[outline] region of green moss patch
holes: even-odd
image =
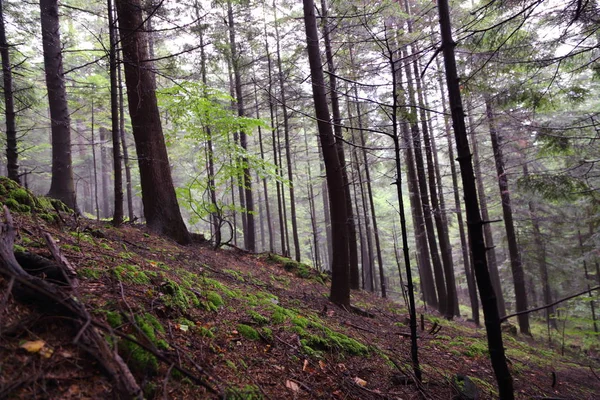
[[[260,338],[258,331],[250,326],[243,324],[238,324],[237,326],[237,330],[240,335],[248,339],[253,340],[259,340]]]

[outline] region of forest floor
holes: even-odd
[[[352,293],[352,304],[372,314],[370,318],[343,310],[328,301],[328,277],[289,260],[267,254],[250,254],[237,250],[213,250],[210,246],[199,244],[184,247],[149,232],[142,226],[125,225],[116,229],[108,223],[76,218],[62,211],[61,219],[27,212],[12,212],[18,233],[15,251],[27,251],[52,259],[42,234],[47,231],[58,243],[63,254],[77,271],[79,285],[69,295],[90,312],[94,323],[84,325],[84,329],[96,329],[123,358],[148,399],[188,399],[220,397],[230,399],[454,399],[461,389],[466,399],[472,382],[480,399],[497,398],[496,384],[488,357],[485,330],[463,320],[446,321],[437,314],[419,309],[423,323],[419,328],[419,355],[424,381],[418,386],[412,380],[408,315],[403,304],[360,291]],[[81,329],[74,329],[71,320],[54,312],[52,305],[16,296],[14,282],[0,277],[0,398],[23,399],[115,399],[115,385],[81,343]],[[561,356],[539,338],[504,335],[517,398],[598,399],[600,388],[598,355],[584,355],[571,348],[569,356]],[[467,376],[466,384],[457,382],[456,375]]]

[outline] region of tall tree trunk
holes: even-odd
[[[51,184],[48,196],[62,201],[69,207],[78,212],[73,176],[71,148],[70,116],[68,108],[62,59],[58,11],[58,0],[40,0],[42,38],[45,72],[51,121],[52,137],[52,171]]]
[[[116,3],[121,34],[129,108],[138,159],[145,219],[148,227],[173,239],[182,244],[190,243],[191,239],[181,215],[170,171],[170,166],[164,139],[156,97],[151,65],[148,61],[147,41],[144,32],[139,29],[142,25],[142,8],[139,0],[117,0]]]
[[[425,149],[425,159],[428,171],[427,178],[431,203],[431,212],[435,223],[443,267],[445,281],[446,301],[445,307],[442,311],[447,319],[453,319],[457,306],[457,297],[452,256],[452,251],[447,230],[442,215],[443,211],[440,205],[436,180],[432,146],[430,136],[434,134],[429,131],[428,120],[425,109],[426,110],[418,63],[414,56],[420,52],[417,46],[414,42],[412,48],[411,62],[413,67],[416,97],[417,103],[412,103],[418,105],[422,136]],[[405,10],[409,17],[407,21],[408,32],[412,34],[413,30],[408,1],[404,0]],[[408,86],[411,85],[410,73],[407,73]]]
[[[407,118],[402,118],[401,125],[402,143],[404,147],[407,181],[413,226],[415,233],[415,239],[417,250],[417,256],[422,285],[423,293],[427,304],[433,307],[439,308],[439,304],[432,270],[430,254],[422,203],[414,157],[413,148],[413,142],[410,127]],[[406,93],[402,80],[402,67],[400,66],[396,69],[398,89],[400,93]]]
[[[264,23],[265,44],[265,51],[267,59],[268,77],[268,87],[269,101],[270,121],[273,156],[273,162],[275,166],[275,171],[277,176],[281,177],[282,173],[279,161],[276,137],[275,119],[276,109],[276,105],[274,100],[273,85],[273,74],[271,53],[270,53],[268,40],[266,22]],[[281,248],[281,253],[285,254],[286,250],[283,238],[284,233],[282,195],[282,186],[280,179],[276,179],[277,211],[280,234]],[[273,242],[273,247],[276,245]]]
[[[346,208],[345,191],[343,185],[342,168],[338,156],[328,108],[319,45],[319,37],[316,20],[314,4],[313,0],[303,0],[304,18],[307,42],[307,49],[311,74],[313,97],[318,126],[319,136],[325,164],[329,196],[332,227],[333,257],[331,261],[332,279],[330,294],[330,299],[333,303],[343,306],[350,306],[350,287],[347,221],[348,215]]]
[[[107,4],[109,21],[109,64],[110,86],[111,120],[113,154],[114,200],[113,225],[118,226],[121,224],[124,215],[123,204],[122,173],[121,162],[120,139],[119,108],[118,97],[117,56],[116,41],[117,43],[116,31],[116,27],[114,23],[114,12],[112,0],[107,0]]]
[[[214,152],[212,136],[212,131],[209,125],[205,124],[204,128],[207,159],[207,184],[211,205],[211,222],[214,246],[218,248],[222,243],[222,237],[221,230],[222,218],[221,211],[217,199],[215,183],[215,169]],[[206,98],[207,94],[206,89],[208,86],[206,63],[207,59],[206,55],[204,39],[204,30],[201,21],[199,0],[195,0],[195,7],[196,17],[198,20],[198,33],[200,44],[201,79],[203,84],[204,90],[203,94]]]
[[[506,309],[498,268],[496,253],[492,231],[491,224],[487,223],[483,227],[485,240],[487,260],[493,287],[496,295],[499,312],[501,317],[506,315]],[[485,194],[485,186],[483,180],[483,175],[481,169],[481,158],[479,155],[479,147],[474,127],[475,125],[472,116],[472,111],[468,115],[472,144],[475,176],[481,213],[482,221],[490,221],[487,204],[487,198]]]
[[[134,221],[135,217],[135,213],[133,201],[132,179],[131,174],[131,168],[126,134],[125,129],[125,120],[123,88],[121,69],[120,63],[117,66],[118,94],[119,100],[119,129],[121,137],[121,141],[125,171],[128,214],[129,221]],[[115,33],[116,37],[119,38],[118,29]]]
[[[243,175],[242,184],[244,189],[245,207],[245,218],[246,224],[244,234],[244,240],[245,248],[252,252],[256,251],[255,223],[254,218],[254,204],[252,188],[252,181],[246,153],[248,148],[247,139],[247,133],[243,130],[239,130],[239,137],[240,145],[244,152],[241,160],[243,167]],[[237,47],[235,32],[235,25],[231,0],[228,0],[228,18],[231,59],[234,74],[238,116],[243,118],[245,114],[240,65],[240,56]]]
[[[320,265],[321,263],[320,258],[319,241],[318,228],[316,218],[313,184],[312,179],[312,172],[311,163],[309,157],[308,142],[306,128],[304,127],[304,132],[305,152],[307,159],[307,168],[308,178],[307,185],[308,193],[309,211],[311,219],[311,225],[313,236],[315,266],[317,270],[321,270]]]
[[[473,263],[484,313],[490,358],[497,380],[500,398],[504,400],[514,400],[513,384],[511,375],[507,365],[502,338],[502,334],[497,304],[487,265],[483,232],[484,221],[482,221],[477,200],[477,193],[471,155],[468,142],[454,50],[456,44],[452,37],[448,0],[438,0],[438,7],[442,43],[447,85],[456,143],[458,160],[461,172],[465,204]]]
[[[418,357],[417,326],[416,307],[408,241],[403,195],[400,147],[400,136],[398,130],[398,124],[397,115],[400,107],[398,102],[400,85],[399,72],[402,67],[400,62],[393,56],[396,52],[389,47],[389,41],[386,41],[387,45],[387,58],[390,65],[392,80],[392,105],[391,109],[392,137],[394,144],[395,165],[396,179],[395,183],[397,193],[402,239],[403,251],[407,280],[407,286],[409,301],[409,312],[411,339],[411,358],[413,370],[417,383],[420,384],[422,377],[422,372],[420,366]]]
[[[495,162],[499,189],[502,202],[502,208],[507,239],[516,300],[516,311],[519,312],[527,310],[527,292],[525,286],[524,272],[517,240],[512,211],[511,200],[508,185],[508,181],[504,165],[504,161],[501,146],[501,139],[497,129],[492,106],[490,99],[486,97],[485,100],[486,112]],[[521,333],[530,335],[529,313],[518,314],[518,320]]]
[[[405,68],[407,84],[408,99],[413,108],[407,111],[410,116],[409,120],[412,139],[417,180],[424,218],[426,234],[432,262],[438,299],[438,309],[441,313],[445,313],[447,309],[448,298],[444,276],[444,271],[438,251],[438,246],[435,234],[433,219],[433,214],[429,199],[424,162],[421,146],[421,134],[418,124],[418,118],[415,109],[417,105],[415,97],[415,90],[412,77],[411,64],[406,51],[403,53],[405,57]]]
[[[466,237],[459,192],[457,176],[453,146],[451,136],[452,135],[446,102],[446,93],[444,89],[441,66],[438,58],[436,56],[436,61],[438,81],[441,97],[442,109],[444,116],[444,124],[447,142],[448,156],[450,163],[454,197],[454,202],[458,224],[463,261],[469,294],[473,321],[478,325],[480,324],[479,311],[479,303],[476,290],[476,285],[470,261],[470,254]],[[481,203],[482,215],[484,207]],[[499,297],[502,297],[500,292]]]
[[[2,64],[3,86],[5,105],[6,139],[7,174],[10,179],[20,184],[18,157],[17,138],[14,103],[12,69],[10,58],[9,45],[7,41],[5,29],[4,18],[3,1],[0,0],[0,55]]]
[[[348,215],[348,241],[350,268],[350,281],[351,289],[359,289],[360,281],[360,277],[358,265],[358,257],[356,231],[352,202],[351,201],[350,188],[346,164],[342,131],[341,122],[341,116],[335,71],[335,67],[333,59],[327,15],[328,11],[326,0],[321,0],[321,13],[323,28],[323,37],[325,45],[325,52],[329,76],[329,84],[334,133],[336,140],[336,145],[338,153],[338,157],[342,171],[342,176],[345,193],[346,207]],[[382,297],[386,297],[385,279],[384,279],[382,266],[380,264],[380,269],[381,289]]]
[[[533,237],[536,250],[536,254],[535,257],[539,266],[540,276],[544,300],[544,304],[550,304],[553,302],[546,258],[546,247],[542,236],[536,204],[533,200],[529,200],[528,205],[529,215],[531,219],[533,233]],[[557,322],[555,316],[555,307],[552,306],[545,309],[545,313],[547,325],[557,329]],[[527,163],[524,160],[523,167],[523,175],[526,179],[529,175]]]
[[[276,52],[281,105],[283,118],[284,140],[286,155],[287,170],[289,185],[290,216],[292,227],[292,237],[294,245],[294,257],[296,261],[300,261],[301,257],[296,212],[296,203],[294,187],[292,160],[290,141],[290,133],[288,107],[285,89],[285,83],[280,46],[279,29],[279,21],[277,17],[277,6],[275,1],[273,1],[274,19],[276,46]]]

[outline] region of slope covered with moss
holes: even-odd
[[[406,309],[401,304],[361,292],[353,293],[353,303],[374,315],[370,319],[333,306],[327,299],[328,287],[327,276],[278,255],[250,254],[235,250],[216,250],[200,245],[184,247],[146,231],[142,226],[126,225],[117,229],[108,224],[74,217],[65,207],[32,197],[28,192],[2,179],[0,201],[10,208],[19,232],[14,250],[51,258],[42,234],[47,231],[59,244],[61,250],[77,271],[79,286],[68,294],[86,307],[98,325],[85,328],[97,330],[124,360],[147,398],[204,398],[221,397],[233,399],[334,398],[417,398],[420,393],[427,398],[450,399],[461,391],[465,397],[474,386],[480,398],[495,398],[495,384],[488,359],[484,331],[464,322],[447,322],[425,312],[419,338],[424,384],[412,384]],[[13,283],[0,277],[0,398],[112,398],[116,386],[97,363],[76,341],[79,335],[65,319],[51,313],[53,308],[12,295]],[[506,342],[518,397],[593,399],[600,390],[600,381],[597,377],[598,363],[593,360],[563,357],[530,340],[508,336]]]

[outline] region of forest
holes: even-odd
[[[28,337],[43,314],[72,321],[68,352],[87,352],[106,372],[83,397],[162,398],[395,398],[594,398],[600,388],[600,335],[600,5],[597,0],[368,1],[134,0],[0,0],[1,123],[5,151],[0,160],[0,200],[4,206],[0,248],[0,355],[16,358],[39,352],[39,372],[24,380],[15,370],[0,378],[0,398],[75,398],[79,393],[61,391],[61,378],[46,377],[59,348],[44,356],[51,340]],[[300,374],[310,371],[311,379],[290,378],[282,383],[260,384],[259,362],[227,359],[224,342],[238,336],[266,344],[264,355],[277,345],[286,349],[285,360],[304,359]],[[561,390],[558,367],[551,372],[552,384],[528,384],[517,366],[514,345],[549,350],[547,357],[573,357],[574,366]],[[373,376],[333,383],[315,376],[333,372],[336,354],[350,366],[352,357],[384,360],[407,391],[400,395]],[[441,347],[452,356],[470,354],[487,374],[476,377],[475,368],[432,372],[432,360]],[[478,337],[463,353],[449,345],[466,325]],[[184,352],[182,337],[191,327],[201,348]],[[403,353],[385,352],[388,347],[400,336]],[[591,393],[568,386],[574,382],[589,386]],[[379,337],[369,319],[385,325]],[[244,352],[261,352],[238,341]],[[14,362],[0,363],[0,376]],[[364,339],[336,330],[341,326]]]

